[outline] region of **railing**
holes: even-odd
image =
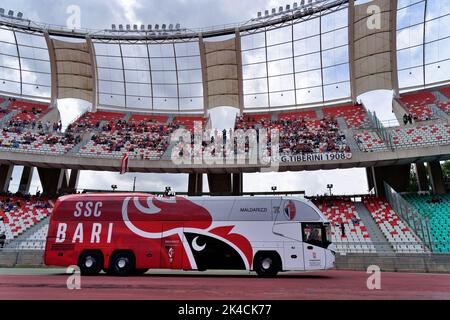
[[[386,144],[388,148],[389,148],[393,151],[394,150],[393,141],[391,133],[387,130],[381,121],[377,117],[375,112],[372,113],[371,111],[367,110],[367,113],[370,120],[373,126],[376,130],[379,135],[383,140]]]
[[[415,233],[432,252],[436,243],[433,243],[430,230],[429,221],[427,217],[422,217],[418,211],[411,205],[398,193],[389,185],[385,181],[384,184],[386,193],[386,197],[388,201],[394,210],[402,219],[406,223],[410,229],[414,231]]]

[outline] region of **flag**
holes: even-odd
[[[121,162],[121,167],[120,174],[122,175],[128,172],[129,159],[128,154],[124,154],[122,159]]]

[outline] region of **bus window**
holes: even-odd
[[[322,247],[327,244],[325,240],[324,242],[323,225],[320,223],[304,223],[302,224],[303,228],[303,242],[317,246]]]

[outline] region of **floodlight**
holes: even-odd
[[[265,15],[266,17],[269,16],[269,10],[265,10]]]
[[[145,25],[141,25],[141,31],[145,31]]]
[[[298,7],[298,3],[296,2],[294,2],[293,7],[295,9],[299,8]]]
[[[164,30],[165,32],[166,28],[166,24],[162,24],[162,30]]]
[[[136,31],[138,31],[138,25],[134,24],[133,26],[133,30]]]
[[[281,13],[285,10],[284,9],[281,5],[279,8],[279,13]]]
[[[147,27],[147,30],[151,31],[152,30],[152,26],[150,23]]]
[[[177,29],[175,30],[180,30],[181,27],[179,23],[177,23],[175,28]]]
[[[272,15],[275,15],[276,13],[276,9],[274,8],[272,8]]]
[[[173,24],[170,24],[169,26],[169,30],[172,31],[173,31]]]
[[[22,19],[23,17],[23,13],[22,12],[18,12],[17,14],[17,18]]]
[[[0,8],[0,15],[4,15],[5,13],[5,9],[4,8]]]
[[[262,16],[262,12],[258,12],[257,15],[258,18],[261,18]]]
[[[154,28],[155,30],[159,30],[159,24],[155,24]]]
[[[14,15],[14,11],[10,10],[8,12],[8,16],[13,17]]]
[[[291,8],[290,5],[286,5],[286,11],[290,11]]]
[[[131,30],[131,28],[130,24],[127,24],[126,26],[126,30],[129,31]]]
[[[111,29],[114,31],[116,31],[116,25],[114,24],[112,24]]]
[[[119,24],[119,31],[123,31],[124,29],[122,24]]]

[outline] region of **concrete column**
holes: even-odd
[[[62,189],[67,189],[68,183],[67,170],[63,169],[58,169],[38,168],[38,172],[43,190],[43,193],[50,195],[55,195]]]
[[[203,175],[201,174],[197,174],[193,173],[195,174],[189,174],[188,189],[188,196],[201,196],[203,191]]]
[[[72,169],[71,172],[69,180],[68,187],[71,191],[76,191],[77,187],[78,187],[79,175],[79,170]]]
[[[433,193],[438,194],[444,194],[446,193],[446,189],[443,174],[442,168],[439,161],[428,162],[428,167],[430,179],[431,186]]]
[[[8,192],[14,167],[13,165],[1,165],[0,168],[0,192]]]
[[[233,191],[232,189],[233,196],[242,196],[243,192],[243,173],[236,173],[232,175],[232,177]]]
[[[213,195],[228,195],[232,194],[232,175],[230,174],[208,174],[208,180],[210,192]]]
[[[31,183],[34,171],[34,167],[29,167],[25,166],[23,169],[23,170],[18,191],[20,193],[24,194],[28,194],[30,190]]]
[[[416,163],[416,172],[418,183],[419,191],[429,191],[429,185],[428,181],[427,172],[424,163]]]
[[[384,196],[385,194],[384,182],[388,183],[392,188],[398,192],[403,192],[407,191],[410,182],[411,172],[411,164],[406,165],[392,166],[378,167],[374,167],[372,171],[374,176],[376,192],[377,196]]]

